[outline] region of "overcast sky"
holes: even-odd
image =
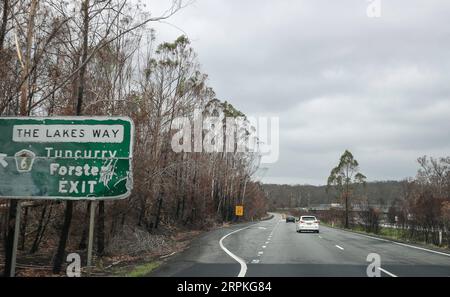
[[[366,0],[196,0],[194,4],[182,10],[165,24],[154,24],[159,41],[173,40],[184,32],[191,40],[204,72],[209,75],[209,83],[215,90],[219,99],[227,100],[247,115],[256,116],[280,116],[280,156],[278,162],[269,166],[262,178],[264,182],[297,184],[325,184],[330,171],[346,148],[351,150],[360,164],[361,171],[371,180],[398,180],[415,175],[417,168],[416,158],[422,155],[450,156],[450,0],[381,0],[381,18],[368,18],[366,11],[369,4]],[[155,16],[167,5],[168,0],[143,0]]]

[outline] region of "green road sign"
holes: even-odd
[[[132,187],[132,159],[134,132],[134,126],[131,119],[123,117],[50,117],[46,118],[30,117],[0,118],[0,197],[23,199],[50,199],[81,200],[114,199],[125,198],[130,194]]]

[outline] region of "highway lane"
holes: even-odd
[[[414,248],[337,229],[321,226],[320,234],[312,233],[295,233],[295,223],[287,223],[281,219],[281,215],[277,214],[270,220],[254,223],[242,224],[209,232],[194,240],[190,248],[183,252],[171,258],[149,276],[175,276],[179,277],[188,276],[248,276],[252,277],[269,276],[279,277],[288,276],[356,276],[365,277],[367,268],[370,263],[366,259],[370,252],[380,255],[382,276],[388,277],[395,276],[450,276],[450,255],[441,254]]]

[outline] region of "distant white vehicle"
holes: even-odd
[[[300,232],[305,231],[312,231],[318,233],[319,233],[319,220],[314,216],[301,216],[296,226],[296,231],[300,233]]]

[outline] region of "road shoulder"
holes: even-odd
[[[371,233],[363,232],[355,230],[337,227],[326,224],[322,224],[326,227],[347,232],[359,235],[368,238],[370,238],[387,242],[391,242],[395,244],[400,244],[412,248],[433,252],[446,255],[450,257],[450,249],[441,248],[434,246],[422,244],[414,242],[403,241],[398,239],[388,237]]]

